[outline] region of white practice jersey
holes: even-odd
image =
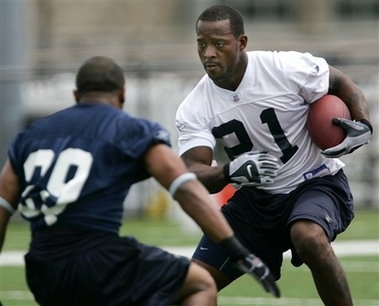
[[[277,157],[281,165],[274,183],[270,185],[257,187],[272,193],[289,193],[305,180],[329,174],[334,174],[345,165],[338,159],[327,158],[322,155],[320,150],[311,140],[306,127],[307,116],[310,104],[327,94],[329,83],[329,66],[323,58],[315,57],[308,53],[286,52],[253,51],[248,53],[248,65],[243,79],[236,91],[230,91],[216,86],[206,74],[178,108],[176,118],[176,125],[179,132],[179,138],[178,142],[180,155],[192,148],[202,146],[210,147],[214,153],[214,159],[219,163],[226,163],[219,155],[219,147],[224,151],[229,161],[247,151],[263,150]]]

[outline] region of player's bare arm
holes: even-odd
[[[192,217],[207,234],[216,242],[233,235],[233,232],[216,207],[211,200],[208,193],[202,184],[197,180],[189,180],[179,186],[173,197],[178,201],[185,212]],[[188,171],[183,161],[166,145],[154,145],[147,153],[145,157],[145,161],[148,171],[167,189],[169,189],[174,180]]]
[[[17,205],[19,193],[19,187],[17,178],[9,161],[9,159],[5,164],[1,172],[0,177],[0,199],[1,203],[0,208],[0,252],[4,242],[6,231],[6,227],[10,218],[13,213],[17,208]]]
[[[213,157],[212,150],[208,147],[202,146],[204,147],[196,147],[191,149],[186,152],[181,156],[190,171],[194,172],[210,193],[216,193],[222,190],[228,183],[224,176],[223,169],[223,165],[211,166]]]
[[[367,100],[363,92],[349,77],[339,70],[329,65],[330,72],[329,83],[329,93],[337,96],[341,98],[349,108],[351,114],[353,119],[358,120],[364,119],[369,121],[370,119]]]

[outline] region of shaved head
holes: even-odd
[[[103,92],[114,92],[122,89],[125,84],[125,80],[124,75],[122,68],[118,65],[111,59],[107,57],[101,56],[96,56],[88,59],[84,63],[80,68],[76,76],[76,86],[79,93],[82,94],[87,93],[92,91]]]

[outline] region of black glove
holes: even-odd
[[[266,292],[270,293],[279,299],[280,295],[280,291],[275,282],[275,280],[271,273],[269,269],[259,258],[252,254],[249,254],[242,260],[236,263],[237,267],[243,272],[248,274],[252,276],[262,285]]]
[[[255,279],[262,285],[266,292],[270,293],[279,299],[280,295],[280,291],[275,282],[275,278],[273,276],[270,272],[269,268],[262,262],[260,258],[250,253],[239,241],[234,235],[223,240],[218,245],[223,249],[229,254],[231,259],[235,264],[238,269],[242,272],[251,275]]]
[[[370,123],[366,120],[356,121],[340,118],[333,118],[332,120],[333,124],[339,125],[346,131],[347,135],[341,144],[327,149],[320,152],[327,157],[333,158],[337,158],[344,155],[351,153],[360,147],[368,143],[371,139],[373,129]]]
[[[235,183],[240,186],[252,186],[272,184],[274,177],[276,177],[279,166],[277,158],[271,155],[266,152],[258,151],[250,151],[252,152],[245,153],[232,161],[224,165],[224,175],[227,180],[232,183]]]

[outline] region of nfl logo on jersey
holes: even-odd
[[[240,93],[235,93],[231,95],[231,100],[232,98],[233,102],[239,102],[240,98]]]

